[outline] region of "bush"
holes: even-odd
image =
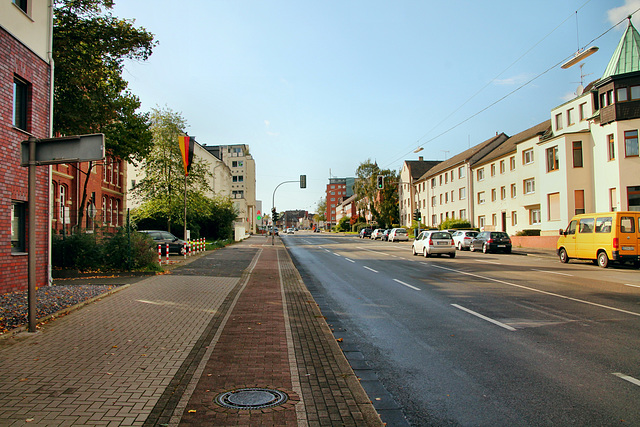
[[[129,238],[125,230],[121,229],[113,235],[103,238],[104,267],[117,270],[127,266],[132,270],[146,269],[157,261],[157,253],[154,247],[150,245],[151,240],[148,236],[135,232],[130,232],[130,239],[131,245],[129,249]]]
[[[54,235],[52,241],[52,263],[54,267],[67,268],[74,268],[85,271],[99,269],[102,265],[102,252],[97,240],[100,238],[95,234],[91,234],[79,233],[70,235]]]
[[[458,219],[447,219],[440,224],[439,228],[440,230],[453,229],[470,229],[471,225],[468,220]]]
[[[516,236],[540,236],[541,231],[537,229],[526,229],[524,230],[518,231],[516,234]]]

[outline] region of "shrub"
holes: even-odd
[[[516,234],[516,236],[540,236],[541,231],[537,229],[523,229],[525,230],[518,231]]]
[[[439,228],[440,230],[451,229],[470,229],[471,225],[469,221],[468,220],[460,219],[447,219],[440,224]]]

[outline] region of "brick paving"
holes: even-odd
[[[24,333],[0,342],[0,425],[61,426],[70,425],[223,425],[295,426],[383,425],[339,348],[320,311],[306,288],[283,246],[267,244],[264,238],[254,237],[242,243],[203,255],[175,269],[169,274],[146,279],[45,325],[35,334]],[[262,387],[280,390],[290,397],[286,403],[272,408],[244,410],[223,408],[213,401],[217,394],[243,387]]]

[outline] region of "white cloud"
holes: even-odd
[[[619,7],[608,10],[607,13],[608,19],[611,24],[616,24],[625,18],[638,9],[640,9],[640,0],[625,0],[625,4]],[[635,17],[633,18],[637,21]]]
[[[268,120],[264,120],[265,125],[268,127],[270,126],[270,121]]]
[[[266,133],[267,135],[272,137],[279,136],[279,132],[273,132],[268,130],[270,126],[270,121],[265,119],[264,122],[267,129]]]

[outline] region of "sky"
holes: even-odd
[[[263,202],[263,211],[270,211],[275,188],[284,181],[298,180],[301,174],[307,175],[307,189],[302,189],[295,183],[281,185],[274,194],[278,211],[300,209],[315,212],[330,177],[354,177],[358,166],[370,159],[383,169],[400,170],[404,160],[444,160],[501,132],[511,136],[549,119],[551,109],[573,98],[578,87],[601,77],[627,25],[625,17],[640,8],[640,0],[494,0],[490,1],[368,0],[193,0],[187,3],[165,0],[116,0],[112,15],[131,20],[155,35],[158,44],[147,62],[126,62],[124,75],[131,91],[141,99],[142,111],[165,107],[181,114],[188,124],[186,131],[202,145],[248,144],[256,165],[256,197]],[[601,49],[583,62],[585,66],[561,70],[560,65],[578,50],[594,45]],[[638,29],[639,12],[632,19]]]

